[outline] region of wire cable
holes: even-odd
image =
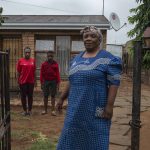
[[[64,12],[68,13],[67,12],[74,13],[77,14],[75,13],[80,13],[78,12],[68,11],[60,9],[47,7],[45,6],[36,5],[27,3],[19,2],[15,2],[8,0],[0,0],[0,1],[13,3],[18,4],[29,5],[30,6],[42,8],[47,9],[58,11]]]

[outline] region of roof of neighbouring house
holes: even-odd
[[[108,29],[110,28],[110,24],[106,17],[102,15],[5,15],[5,20],[1,27],[0,28],[3,29],[80,29],[84,27],[84,26],[93,25],[99,28],[104,29]]]

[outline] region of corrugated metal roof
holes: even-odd
[[[94,25],[100,28],[102,28],[109,29],[110,25],[109,22],[105,16],[101,15],[5,15],[5,22],[2,26],[1,29],[13,29],[13,28],[17,29],[17,27],[20,28],[32,28],[34,27],[38,29],[44,27],[46,28],[44,29],[50,28],[55,29],[55,26],[57,30],[58,28],[67,29],[77,29],[84,26],[89,25]]]

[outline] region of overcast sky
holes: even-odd
[[[0,0],[0,6],[2,6],[4,10],[3,9],[3,14],[6,15],[35,15],[81,15],[102,15],[103,5],[103,0],[32,0],[28,1],[22,0]],[[107,43],[110,44],[123,44],[127,42],[125,41],[131,40],[127,37],[127,33],[133,26],[128,24],[127,18],[131,15],[128,10],[137,6],[136,0],[104,0],[104,13],[105,17],[109,20],[109,15],[110,17],[111,12],[116,12],[119,17],[121,26],[125,23],[127,23],[127,25],[117,32],[113,30],[114,29],[108,31]]]

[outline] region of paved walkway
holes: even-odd
[[[131,119],[132,111],[132,83],[131,79],[124,76],[122,79],[121,85],[118,93],[117,98],[115,102],[114,115],[112,121],[111,133],[110,140],[110,150],[130,150],[131,140],[131,129],[129,125],[128,124]],[[142,85],[141,92],[141,113],[146,111],[150,111],[150,86]],[[139,149],[142,150],[146,150],[144,149]],[[143,124],[145,123],[143,122],[142,122]]]

